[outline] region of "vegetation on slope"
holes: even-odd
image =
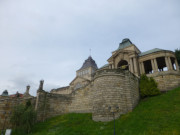
[[[146,74],[142,74],[140,80],[140,92],[141,98],[153,96],[160,94],[160,89],[159,91],[158,86],[157,82],[153,79],[155,78],[149,77],[147,77]]]
[[[180,135],[180,88],[178,88],[158,96],[147,98],[141,101],[137,107],[133,111],[121,116],[120,118],[116,120],[116,135]],[[92,121],[92,117],[91,114],[76,114],[67,114],[55,117],[50,119],[45,122],[37,123],[33,129],[32,135],[113,135],[113,121],[109,122],[96,122]],[[14,135],[17,133],[12,133]]]

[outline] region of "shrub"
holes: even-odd
[[[34,109],[31,104],[29,100],[28,102],[27,100],[26,105],[21,104],[14,107],[13,112],[12,110],[11,122],[14,127],[14,128],[18,133],[18,129],[20,131],[22,131],[26,133],[30,133],[34,124],[36,121],[36,111],[35,113]]]
[[[144,73],[142,76],[141,74],[140,83],[140,94],[142,98],[146,97],[153,96],[160,94],[160,90],[156,87],[158,86],[154,79],[152,77],[148,78]]]

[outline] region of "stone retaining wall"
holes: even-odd
[[[48,118],[58,115],[62,114],[67,113],[69,112],[68,107],[71,103],[72,101],[72,97],[69,95],[55,94],[43,91],[44,90],[42,90],[37,93],[36,106],[37,115],[38,121],[43,121]]]
[[[0,99],[0,129],[3,129],[3,127],[7,129],[7,128],[11,128],[12,125],[10,123],[10,117],[12,113],[13,108],[17,105],[20,104],[25,104],[29,99],[34,107],[35,105],[35,101],[37,100],[33,97],[26,98],[10,97],[5,97],[1,96]]]
[[[75,91],[68,95],[58,94],[49,93],[42,90],[37,93],[36,105],[36,109],[38,114],[38,120],[41,121],[45,120],[47,118],[58,115],[66,113],[73,113],[71,112],[80,113],[93,113],[93,120],[98,121],[107,121],[112,120],[112,112],[115,107],[120,107],[116,114],[116,118],[125,113],[132,110],[137,104],[139,99],[139,85],[138,87],[139,82],[138,78],[128,71],[119,70],[115,69],[106,69],[104,70],[100,70],[96,72],[95,79],[91,81],[88,85]],[[109,111],[108,108],[111,107],[111,111]]]
[[[37,115],[38,121],[43,121],[48,118],[58,115],[62,114],[75,112],[76,113],[92,113],[93,120],[98,121],[109,121],[113,119],[112,114],[113,111],[116,111],[116,107],[118,107],[118,111],[115,114],[116,119],[122,114],[126,113],[132,110],[137,104],[139,100],[139,79],[133,74],[128,71],[126,71],[115,69],[104,69],[96,72],[95,77],[89,84],[82,88],[78,89],[74,91],[70,94],[55,94],[47,92],[43,90],[38,90],[36,99],[32,97],[30,98],[14,98],[10,97],[0,98],[0,127],[2,128],[5,120],[4,111],[11,112],[12,108],[17,104],[26,103],[27,100],[31,100],[36,111],[37,111]],[[8,116],[6,120],[8,124],[10,116]],[[111,107],[111,110],[108,108]],[[9,126],[5,126],[6,128]]]
[[[91,83],[83,88],[81,88],[75,91],[71,94],[72,98],[72,102],[68,108],[69,108],[69,112],[84,113],[92,113],[93,105],[93,100],[94,100],[92,96],[93,96],[94,90],[92,86],[93,83],[91,81]]]

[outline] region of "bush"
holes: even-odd
[[[33,108],[29,100],[27,103],[26,101],[26,105],[21,104],[14,107],[13,112],[12,110],[11,122],[13,126],[16,131],[16,132],[21,131],[23,131],[25,133],[30,133],[34,124],[36,121],[36,113]]]
[[[144,73],[142,76],[141,74],[140,83],[140,94],[142,98],[146,97],[153,96],[160,94],[160,90],[156,87],[158,86],[154,79],[152,77],[148,78]]]

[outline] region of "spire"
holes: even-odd
[[[90,57],[91,55],[91,49],[89,49],[90,53]]]
[[[86,59],[82,66],[79,70],[84,69],[90,67],[94,67],[92,68],[98,69],[96,62],[93,60],[91,56],[89,56],[88,59]]]

